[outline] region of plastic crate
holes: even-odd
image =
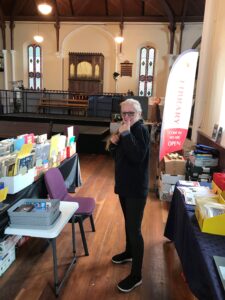
[[[45,226],[49,226],[53,224],[60,214],[59,208],[60,200],[54,199],[51,200],[47,199],[22,199],[14,205],[8,209],[8,213],[10,221],[10,227],[16,227],[21,228],[19,227],[38,228],[44,228]]]

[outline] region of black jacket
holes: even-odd
[[[110,144],[109,149],[113,156],[115,160],[115,193],[125,197],[146,197],[148,193],[149,183],[149,174],[148,170],[149,164],[149,134],[148,130],[144,124],[143,120],[139,120],[131,126],[130,131],[124,134],[120,135],[120,139],[118,145]]]

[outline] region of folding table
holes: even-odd
[[[12,235],[17,235],[33,237],[40,238],[48,239],[52,246],[53,261],[54,281],[55,293],[58,297],[59,292],[72,268],[76,261],[75,250],[75,231],[74,214],[78,208],[78,203],[74,202],[70,202],[60,201],[60,208],[61,214],[52,227],[44,229],[30,229],[24,226],[24,228],[17,228],[9,226],[5,230],[5,234]],[[57,257],[56,244],[56,240],[66,224],[68,223],[71,218],[72,224],[72,238],[73,256],[70,263],[60,283],[58,276]]]

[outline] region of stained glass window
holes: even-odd
[[[139,96],[147,96],[149,97],[153,95],[153,84],[154,72],[155,54],[155,50],[154,48],[146,47],[142,47],[140,51],[140,57],[139,76]]]
[[[42,80],[41,65],[42,61],[41,52],[41,47],[38,45],[29,45],[28,48],[28,86],[30,89],[39,90],[41,89],[42,85]]]

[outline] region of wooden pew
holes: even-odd
[[[74,98],[75,99],[55,99],[41,98],[38,106],[39,113],[42,109],[43,113],[45,112],[45,108],[50,108],[48,109],[55,108],[67,109],[69,114],[71,114],[71,111],[83,112],[81,113],[85,116],[86,116],[88,107],[88,96],[81,95],[79,95]]]

